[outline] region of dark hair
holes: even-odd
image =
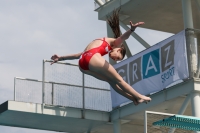
[[[124,45],[122,43],[121,47],[121,51],[120,52],[122,55],[122,60],[124,58],[126,53],[126,49]]]
[[[119,23],[119,16],[120,8],[118,9],[114,9],[112,13],[112,14],[107,16],[107,22],[111,28],[114,34],[114,38],[116,38],[120,37],[121,33]],[[122,59],[123,59],[126,53],[126,47],[125,49],[124,44],[121,45],[121,49]]]

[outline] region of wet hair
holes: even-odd
[[[114,34],[114,38],[116,38],[120,37],[121,33],[119,23],[119,13],[121,8],[117,9],[114,9],[111,15],[107,15],[107,22],[111,28]],[[121,45],[121,49],[122,59],[123,59],[126,53],[126,47],[125,49],[124,44]]]

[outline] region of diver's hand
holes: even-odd
[[[136,28],[141,25],[146,24],[143,22],[139,22],[135,24],[132,23],[132,21],[130,21],[131,31],[135,31]]]
[[[60,56],[59,56],[55,54],[56,55],[54,55],[50,58],[54,61],[51,63],[51,65],[57,62],[58,61],[59,61]]]

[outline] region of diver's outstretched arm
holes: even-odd
[[[144,22],[139,22],[135,24],[133,24],[130,20],[130,25],[132,27],[128,30],[126,32],[116,39],[115,38],[114,45],[115,46],[121,46],[122,43],[127,39],[128,39],[132,32],[136,30],[135,29],[139,26],[144,24]]]
[[[56,62],[58,61],[67,60],[79,59],[82,53],[76,53],[78,54],[73,54],[64,56],[60,56],[56,55],[56,54],[51,57],[51,58],[53,61],[51,64],[51,65]]]

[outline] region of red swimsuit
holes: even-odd
[[[112,50],[111,46],[105,41],[105,38],[102,39],[104,40],[100,39],[95,39],[97,40],[101,40],[103,41],[101,45],[101,46],[95,48],[89,49],[91,50],[86,51],[83,53],[82,54],[79,60],[79,65],[82,69],[87,70],[89,70],[89,62],[93,55],[97,53],[100,53],[102,56],[106,54],[111,50]]]

